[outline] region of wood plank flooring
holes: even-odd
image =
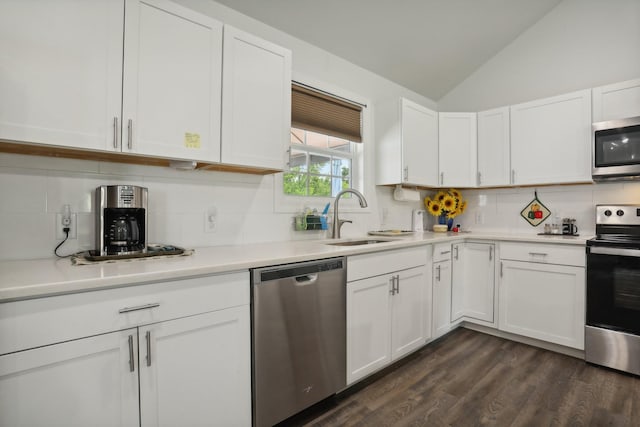
[[[640,426],[640,378],[587,364],[582,360],[466,329],[459,329],[412,355],[404,362],[389,369],[374,378],[316,406],[283,424],[288,425],[321,427],[326,426],[540,426]]]

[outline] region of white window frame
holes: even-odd
[[[352,143],[351,187],[362,192],[369,201],[374,197],[375,191],[373,175],[374,169],[373,159],[374,151],[371,127],[372,123],[371,119],[370,108],[363,106],[362,115],[362,143]],[[302,211],[305,206],[320,211],[329,202],[332,209],[335,197],[301,196],[285,195],[283,187],[283,173],[274,174],[274,213],[297,213]],[[366,100],[359,96],[331,85],[308,78],[304,78],[294,73],[294,80],[343,98],[352,100],[363,105],[370,105]],[[371,213],[371,207],[361,208],[355,197],[348,198],[344,197],[340,199],[340,212]]]

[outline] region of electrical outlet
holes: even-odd
[[[206,233],[212,233],[216,231],[218,215],[217,209],[215,206],[211,206],[205,211],[204,218],[204,228]]]
[[[66,233],[64,232],[64,228],[69,228],[69,235],[68,240],[77,239],[77,214],[69,212],[63,212],[61,213],[56,213],[56,239],[61,240],[66,237]]]

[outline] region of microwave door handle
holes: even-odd
[[[624,249],[605,247],[590,247],[590,254],[613,255],[635,257],[640,258],[640,250],[630,249]]]

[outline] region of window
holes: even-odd
[[[353,187],[353,171],[355,144],[362,141],[362,106],[352,102],[295,82],[292,86],[292,124],[289,154],[289,170],[283,176],[283,194],[291,196],[320,197],[335,197],[340,191]]]
[[[325,197],[334,197],[342,190],[351,188],[352,178],[352,161],[353,155],[352,142],[345,139],[295,128],[291,128],[291,137],[289,171],[283,175],[283,189],[285,195]]]

